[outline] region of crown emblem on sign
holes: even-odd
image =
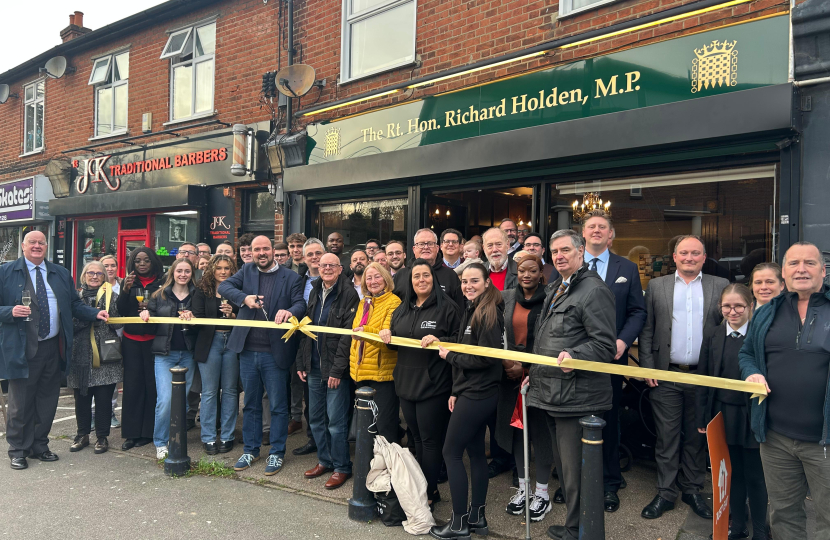
[[[704,89],[714,88],[716,86],[737,86],[737,70],[738,52],[736,48],[737,40],[733,42],[713,40],[710,45],[705,45],[699,49],[694,49],[695,57],[692,62],[692,93],[696,93]]]
[[[331,128],[326,132],[325,139],[325,157],[337,155],[340,153],[340,130],[337,128]]]

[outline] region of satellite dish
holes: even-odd
[[[312,87],[315,81],[315,70],[311,66],[303,64],[296,64],[281,69],[275,76],[276,87],[279,92],[289,97],[300,97],[306,94]]]
[[[20,97],[16,94],[10,94],[10,88],[8,84],[0,84],[0,104],[5,103],[9,97],[13,97],[17,98]]]
[[[39,69],[39,73],[44,73],[51,78],[58,79],[67,73],[73,73],[76,69],[73,67],[68,67],[66,58],[62,56],[58,56],[49,60],[44,67]]]

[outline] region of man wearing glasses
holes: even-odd
[[[461,254],[463,238],[460,232],[454,229],[450,228],[443,231],[441,235],[441,247],[443,255],[443,262],[444,266],[454,269],[460,265],[463,261]]]
[[[418,230],[414,236],[413,251],[415,259],[424,259],[432,265],[435,278],[445,293],[458,304],[461,309],[465,309],[465,299],[461,290],[460,279],[454,270],[444,266],[443,259],[439,259],[439,253],[438,238],[434,231],[428,228]],[[411,278],[411,268],[404,267],[394,275],[395,294],[403,300]],[[387,255],[389,254],[387,245]]]
[[[290,269],[289,252],[289,248],[287,244],[283,242],[277,242],[274,246],[274,255],[276,262],[280,265],[285,266]]]
[[[401,241],[393,240],[386,245],[386,252],[388,265],[390,272],[393,276],[405,266],[406,262],[406,257],[405,246]]]
[[[521,249],[522,245],[518,240],[518,229],[516,223],[508,218],[501,221],[499,228],[504,231],[508,238],[508,250],[507,255],[510,256],[515,252]]]
[[[83,321],[108,321],[108,312],[85,305],[76,292],[72,278],[65,268],[47,261],[47,243],[45,235],[39,231],[31,231],[24,238],[22,245],[23,257],[0,268],[0,336],[2,343],[0,350],[0,378],[9,380],[6,437],[11,468],[19,471],[28,467],[27,456],[46,462],[58,461],[58,456],[48,449],[48,437],[57,408],[61,381],[61,364],[71,361],[74,328],[73,317]],[[24,296],[32,302],[26,306],[22,300]]]

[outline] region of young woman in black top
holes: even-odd
[[[750,429],[749,395],[741,392],[703,387],[698,387],[696,394],[697,399],[696,418],[699,433],[706,433],[707,424],[720,412],[723,416],[726,437],[732,468],[732,486],[730,496],[730,538],[748,538],[746,503],[748,497],[753,529],[752,540],[764,540],[768,538],[766,520],[768,497],[760,454],[760,446]],[[753,296],[749,289],[741,284],[730,284],[722,292],[719,303],[725,322],[704,332],[697,374],[725,378],[742,380],[738,359],[738,354],[743,344],[751,317]]]
[[[448,402],[451,415],[443,450],[443,456],[447,465],[453,508],[452,518],[446,525],[433,527],[429,532],[433,537],[441,539],[466,539],[471,533],[487,534],[488,530],[484,509],[489,481],[484,441],[487,418],[497,410],[498,389],[503,369],[501,359],[453,352],[439,345],[439,355],[453,367],[452,394]],[[501,293],[490,280],[488,270],[480,263],[473,263],[464,270],[461,277],[462,290],[468,302],[459,329],[458,343],[503,349],[504,315]],[[472,481],[471,506],[467,508],[468,480],[462,459],[465,448],[469,457]]]
[[[440,357],[437,350],[402,347],[398,349],[397,363],[393,373],[395,387],[406,422],[414,438],[417,459],[427,480],[427,494],[430,505],[440,500],[437,483],[442,460],[441,455],[450,414],[447,404],[452,391],[452,375],[450,365]],[[381,330],[380,337],[388,344],[393,336],[420,340],[424,347],[436,341],[455,342],[459,331],[460,317],[458,305],[444,294],[435,277],[434,271],[429,262],[423,259],[417,259],[412,263],[410,278],[403,301],[394,312],[390,330]]]
[[[126,324],[123,329],[122,352],[124,371],[122,403],[122,418],[121,435],[125,439],[121,449],[126,450],[152,442],[154,427],[154,412],[157,399],[152,344],[156,331],[151,325],[141,324]],[[130,253],[126,266],[126,276],[121,284],[121,288],[116,303],[118,311],[123,317],[135,317],[149,304],[149,296],[158,290],[164,279],[164,272],[162,262],[154,251],[146,247],[138,247]]]

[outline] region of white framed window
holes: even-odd
[[[42,151],[44,146],[43,142],[44,124],[44,108],[45,80],[40,80],[24,87],[24,154]]]
[[[613,3],[618,0],[560,0],[559,16],[562,17],[575,14],[595,8],[605,4]]]
[[[129,67],[129,52],[122,52],[95,59],[88,84],[95,86],[95,130],[94,137],[103,137],[126,133],[127,127]]]
[[[341,82],[348,82],[415,62],[416,17],[417,0],[343,0],[343,21],[341,51]]]
[[[211,22],[178,30],[171,33],[161,55],[161,59],[169,58],[171,62],[170,91],[170,121],[174,121],[212,114],[214,101],[215,48],[216,44],[216,22]]]

